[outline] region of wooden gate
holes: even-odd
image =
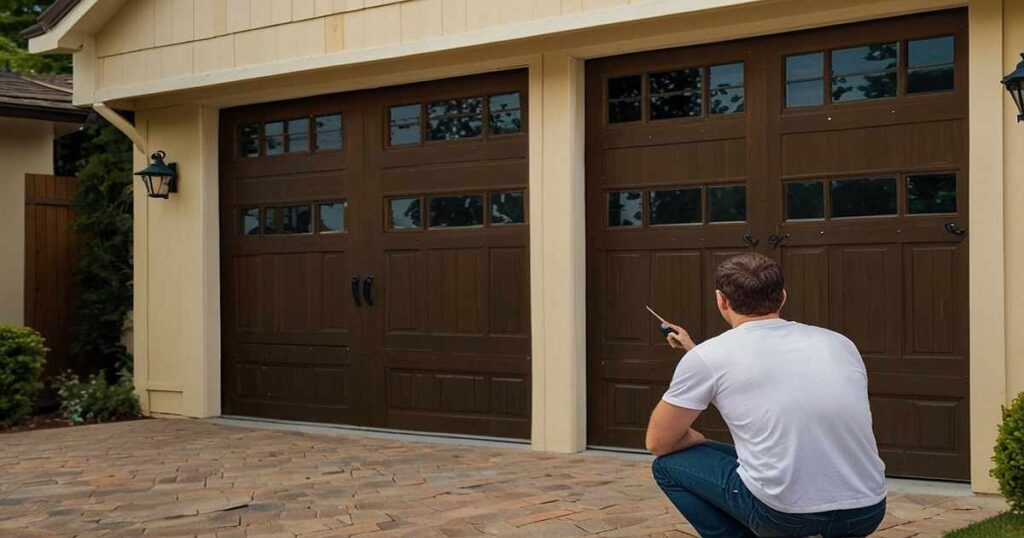
[[[72,228],[73,215],[71,200],[78,187],[78,178],[72,177],[26,174],[25,238],[25,325],[34,328],[44,336],[49,350],[43,376],[47,378],[72,368],[69,352],[73,329],[78,324],[75,310],[76,290],[74,272],[78,258],[79,238]]]

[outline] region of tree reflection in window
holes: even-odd
[[[708,194],[709,222],[741,222],[746,220],[746,209],[745,186],[740,185],[732,186],[717,186],[708,188]]]
[[[702,222],[701,200],[702,196],[702,188],[691,188],[651,191],[649,196],[650,202],[650,212],[649,221],[650,225],[689,224]]]
[[[709,114],[729,114],[743,112],[744,108],[744,62],[712,66],[709,70]]]
[[[786,216],[787,220],[808,219],[820,219],[824,217],[824,186],[822,181],[803,181],[786,183]]]
[[[889,215],[895,215],[897,211],[897,196],[896,179],[891,176],[881,178],[863,178],[839,180],[832,181],[830,190],[831,194],[831,216],[835,218]]]
[[[949,213],[957,213],[956,173],[934,173],[907,176],[907,189],[909,209],[909,213],[914,214]]]
[[[890,97],[896,96],[898,54],[899,48],[897,43],[884,43],[852,48],[834,50],[831,54],[831,97],[833,102],[842,102]]]
[[[655,120],[698,116],[702,115],[702,80],[700,67],[659,73],[653,73],[649,75],[649,81],[650,119]]]
[[[494,193],[490,195],[491,209],[491,223],[496,225],[525,223],[524,198],[524,193],[521,191],[513,191],[507,192]]]
[[[483,210],[482,195],[452,195],[431,197],[429,201],[430,213],[429,227],[434,228],[483,226]]]
[[[488,106],[489,110],[489,131],[491,135],[514,134],[522,131],[521,105],[519,92],[504,94],[489,96]]]
[[[642,224],[642,193],[638,191],[630,191],[628,192],[614,192],[608,194],[608,226],[615,227],[638,226]]]
[[[389,200],[389,217],[391,229],[417,229],[422,227],[421,212],[421,202],[419,197],[413,198],[397,198]]]
[[[482,135],[482,117],[483,101],[481,97],[471,97],[473,98],[451,99],[431,103],[427,105],[428,128],[427,139],[433,141],[478,137]]]

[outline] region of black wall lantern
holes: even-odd
[[[1018,122],[1024,122],[1024,53],[1021,53],[1022,61],[1019,63],[1014,71],[1003,78],[1002,82],[1013,99],[1018,109],[1018,114],[1017,118]]]
[[[142,177],[149,197],[165,199],[169,198],[169,193],[177,193],[177,168],[176,163],[165,164],[164,160],[166,154],[163,150],[153,153],[151,156],[152,163],[144,169],[134,174]]]

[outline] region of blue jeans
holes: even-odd
[[[726,537],[797,537],[820,536],[825,538],[840,537],[864,537],[876,530],[885,515],[886,505],[884,500],[871,507],[806,514],[792,514],[778,511],[764,504],[749,491],[737,473],[738,465],[737,454],[734,447],[727,444],[709,441],[701,445],[654,459],[653,474],[658,484],[670,500],[703,538]]]

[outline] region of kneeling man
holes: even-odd
[[[780,319],[780,311],[786,298],[782,270],[776,262],[759,254],[744,254],[729,259],[718,268],[715,274],[717,306],[732,329],[697,346],[682,327],[672,325],[668,340],[672,347],[686,350],[675,371],[671,384],[652,414],[646,436],[647,449],[654,455],[653,474],[661,489],[703,537],[831,537],[866,536],[876,529],[885,515],[884,465],[879,457],[872,429],[865,365],[853,342],[833,331]],[[714,403],[730,430],[736,447],[707,440],[690,426],[708,404]]]

